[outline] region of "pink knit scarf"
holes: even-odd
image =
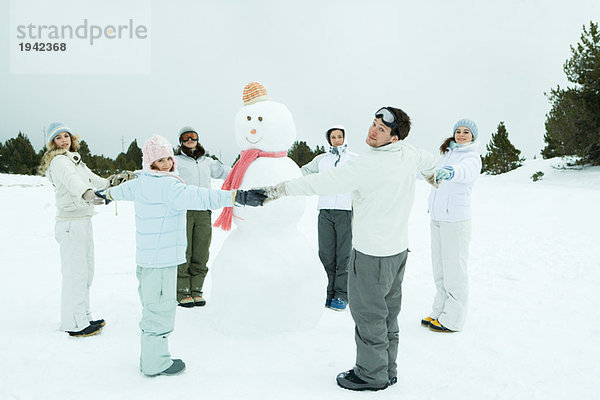
[[[224,182],[221,189],[224,190],[234,190],[239,188],[241,184],[246,171],[252,162],[259,157],[268,157],[272,158],[287,157],[287,151],[277,152],[264,152],[258,149],[250,149],[240,152],[240,158],[236,163]],[[215,227],[219,227],[228,232],[231,228],[233,214],[233,207],[224,207],[222,212],[214,224]]]

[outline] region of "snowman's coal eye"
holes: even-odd
[[[251,120],[251,116],[247,116],[247,120],[250,121]]]
[[[260,115],[258,118],[259,121],[262,121],[263,119]]]

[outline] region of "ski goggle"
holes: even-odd
[[[382,122],[387,126],[393,129],[393,128],[397,127],[396,119],[394,114],[386,107],[382,107],[375,113],[375,117],[377,118],[381,118]]]
[[[198,135],[194,132],[186,132],[180,136],[180,140],[182,144],[183,143],[186,142],[190,140],[196,142],[198,141]]]

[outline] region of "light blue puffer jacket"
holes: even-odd
[[[167,173],[152,173],[144,170],[139,177],[109,189],[109,195],[115,200],[121,200],[134,201],[136,226],[136,262],[139,266],[149,268],[160,268],[179,265],[186,261],[185,253],[187,245],[186,230],[186,210],[199,210],[216,209],[226,206],[232,206],[232,191],[214,190],[184,184],[177,176]]]

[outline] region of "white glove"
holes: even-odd
[[[282,182],[278,184],[273,186],[270,186],[263,188],[267,196],[267,200],[264,201],[267,202],[275,200],[287,195],[287,193],[285,187],[285,182]]]
[[[136,175],[131,171],[123,171],[123,172],[109,176],[107,179],[109,182],[109,187],[112,187],[120,185],[122,183],[132,179],[136,178]]]
[[[100,205],[104,204],[104,198],[100,197],[95,194],[94,190],[90,189],[88,189],[82,196],[83,199],[90,204],[96,205]]]
[[[439,188],[439,183],[436,181],[435,176],[435,172],[434,174],[427,176],[423,174],[422,175],[428,183],[434,187],[435,189]]]

